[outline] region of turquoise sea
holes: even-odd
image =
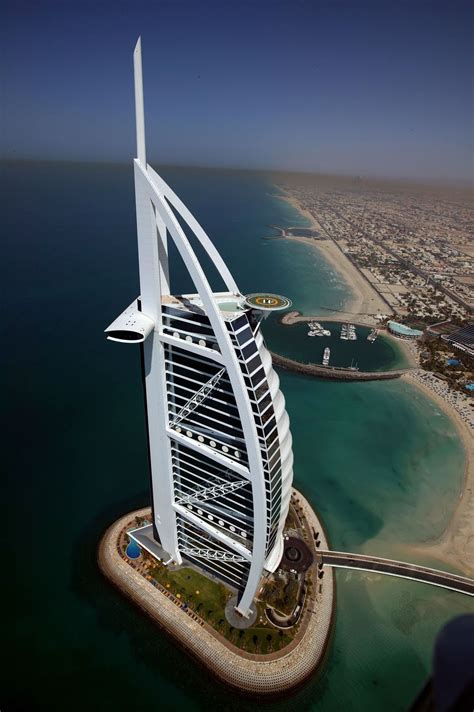
[[[138,351],[105,342],[102,330],[138,292],[132,166],[76,164],[16,163],[2,166],[2,191],[6,221],[3,281],[5,298],[1,371],[4,399],[2,464],[5,474],[3,513],[5,585],[1,588],[3,616],[2,710],[244,710],[256,705],[220,687],[102,578],[95,563],[97,541],[107,525],[122,513],[148,502],[146,448]],[[402,382],[341,383],[320,381],[282,372],[281,380],[294,435],[295,481],[322,516],[333,547],[412,559],[410,546],[439,536],[451,517],[462,483],[464,462],[462,447],[452,424],[431,401]],[[433,641],[443,622],[474,607],[464,596],[413,582],[359,572],[337,572],[337,612],[333,639],[323,670],[306,687],[285,701],[258,704],[267,710],[405,710],[428,675]],[[321,306],[340,309],[350,294],[331,267],[311,247],[290,241],[264,240],[269,224],[306,224],[289,205],[275,198],[272,174],[165,168],[162,173],[198,217],[228,262],[243,292],[266,290],[289,295],[297,309],[310,314]],[[177,291],[191,290],[177,259],[173,273]],[[266,336],[270,348],[281,342],[281,327],[267,323]],[[400,357],[395,352],[386,356],[391,365]]]

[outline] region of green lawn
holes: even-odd
[[[264,612],[264,604],[259,601],[257,622],[262,618],[265,623],[259,623],[247,630],[239,630],[232,627],[228,624],[224,613],[226,602],[231,594],[225,586],[188,567],[179,568],[175,570],[159,565],[154,568],[151,575],[172,593],[184,602],[233,644],[248,652],[263,654],[281,649],[291,641],[293,635],[275,628],[267,621]]]
[[[160,565],[153,570],[152,575],[165,587],[169,584],[168,590],[182,600],[208,620],[212,618],[218,620],[224,617],[224,610],[227,599],[230,595],[224,585],[216,582],[191,568],[186,567],[173,570]]]

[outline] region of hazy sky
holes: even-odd
[[[95,1],[7,0],[3,7],[0,35],[3,47],[2,82],[5,109],[0,149],[6,157],[126,161],[135,155],[132,56],[137,35],[142,34],[148,150],[148,159],[162,163],[298,169],[314,171],[466,180],[472,173],[473,89],[473,5],[467,0],[422,1],[418,0],[351,0],[300,1],[240,0],[215,2],[168,0]]]

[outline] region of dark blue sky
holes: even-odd
[[[4,52],[2,83],[6,108],[1,139],[1,153],[7,157],[127,161],[134,153],[132,52],[139,33],[143,42],[148,158],[163,163],[297,169],[308,171],[467,180],[472,174],[472,131],[473,5],[466,0],[421,1],[417,0],[290,1],[241,0],[213,2],[161,1],[94,1],[9,0],[4,4],[1,37]]]

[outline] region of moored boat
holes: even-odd
[[[325,367],[326,366],[329,364],[330,355],[330,351],[329,347],[324,348],[322,363]]]

